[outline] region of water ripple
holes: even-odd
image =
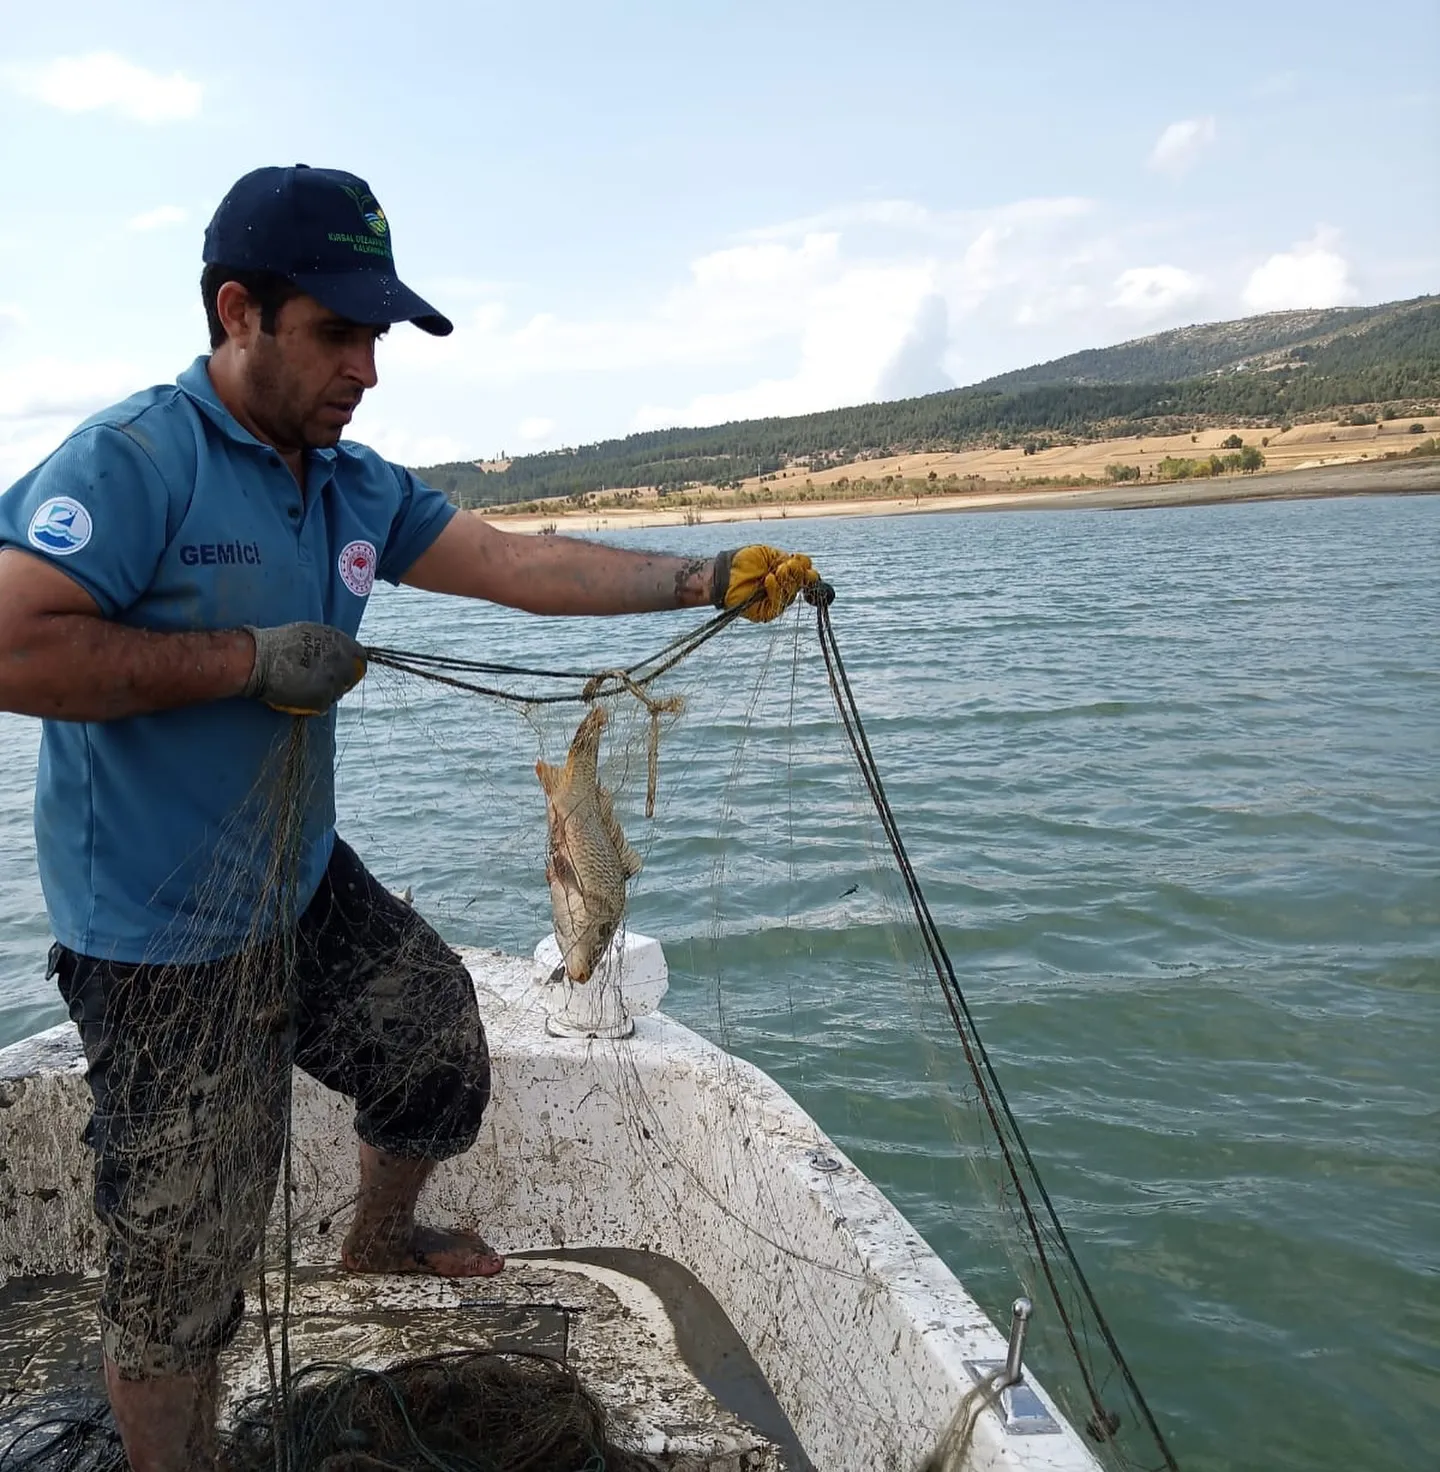
[[[1440,1432],[1440,875],[1440,497],[1178,510],[796,522],[785,529],[840,586],[834,617],[866,726],[909,849],[1001,1078],[1101,1299],[1187,1469],[1410,1469],[1430,1463]],[[644,867],[630,923],[666,941],[674,1012],[776,1074],[881,1184],[994,1311],[1012,1297],[1022,1271],[961,1057],[832,710],[807,626],[729,633],[685,681],[691,711],[664,740],[656,820],[639,812],[644,762],[638,742],[607,768]],[[549,925],[535,756],[563,754],[570,716],[515,716],[376,675],[342,717],[341,828],[387,882],[405,885],[452,939],[528,950]],[[387,592],[373,600],[366,636],[380,643],[582,667],[635,660],[656,645],[655,620],[546,620]],[[5,903],[0,1042],[63,1015],[42,973],[46,936],[28,835],[34,725],[0,717],[0,897]],[[708,551],[751,533],[732,526],[636,534],[637,544]]]

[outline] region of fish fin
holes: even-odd
[[[582,781],[588,782],[597,780],[600,733],[609,719],[603,706],[596,706],[586,716],[575,733],[567,756],[566,773],[572,780],[578,775]]]
[[[622,869],[627,879],[635,877],[642,869],[642,861],[639,855],[629,844],[622,841],[619,852],[619,856]]]
[[[545,793],[551,796],[562,790],[567,785],[568,771],[568,761],[566,768],[561,768],[538,759],[535,765],[536,774]]]

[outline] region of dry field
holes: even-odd
[[[1386,454],[1411,449],[1423,436],[1407,432],[1411,422],[1424,423],[1426,435],[1440,434],[1440,416],[1424,416],[1353,428],[1333,422],[1298,425],[1288,431],[1222,427],[1189,434],[1134,437],[1078,444],[1025,455],[1022,449],[909,454],[867,460],[814,472],[799,467],[773,476],[763,487],[776,499],[767,505],[733,504],[732,493],[704,486],[720,503],[704,510],[673,508],[649,489],[627,508],[578,511],[559,500],[541,514],[517,514],[490,507],[484,514],[514,530],[609,530],[630,527],[839,515],[879,514],[918,509],[933,511],[1013,505],[1115,505],[1192,504],[1201,500],[1247,499],[1312,492],[1290,490],[1270,479],[1276,472],[1304,471],[1381,461]],[[1067,491],[1060,487],[1026,487],[1022,481],[1044,477],[1105,482],[1107,464],[1137,465],[1143,477],[1168,456],[1192,458],[1218,451],[1231,433],[1262,449],[1267,464],[1263,473],[1173,483],[1153,480]],[[785,502],[785,492],[799,493],[808,479],[818,491],[842,479],[926,478],[933,472],[942,481],[949,475],[982,477],[986,486],[952,495],[824,501]],[[1368,488],[1350,476],[1319,494],[1355,494]],[[1440,479],[1440,459],[1417,472],[1423,480]],[[759,480],[749,479],[742,489],[762,490]]]
[[[848,477],[883,478],[886,474],[925,478],[933,471],[940,477],[977,475],[994,482],[1044,477],[1084,477],[1105,481],[1105,466],[1116,463],[1138,466],[1143,476],[1168,456],[1191,458],[1219,451],[1223,441],[1233,434],[1263,450],[1267,471],[1303,468],[1361,460],[1411,448],[1422,436],[1407,433],[1410,422],[1424,423],[1427,435],[1440,432],[1440,415],[1414,419],[1395,420],[1381,425],[1346,427],[1333,422],[1299,425],[1288,431],[1220,428],[1180,435],[1131,437],[1060,447],[1026,456],[1022,449],[965,451],[951,454],[919,454],[887,457],[811,473],[802,469],[788,472],[770,484],[776,488],[810,479],[817,487]],[[745,487],[754,490],[759,483],[747,480]]]

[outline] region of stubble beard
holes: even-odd
[[[335,447],[343,432],[342,428],[328,429],[314,424],[301,405],[301,389],[287,369],[277,343],[262,335],[251,355],[248,382],[251,416],[274,446],[283,453],[294,453],[309,449],[326,449]]]

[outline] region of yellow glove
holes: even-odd
[[[786,609],[801,590],[821,581],[807,554],[791,554],[762,544],[754,544],[743,548],[721,553],[716,557],[711,600],[717,608],[733,608],[746,603],[760,590],[764,592],[745,608],[743,616],[751,621],[766,622],[775,619]]]

